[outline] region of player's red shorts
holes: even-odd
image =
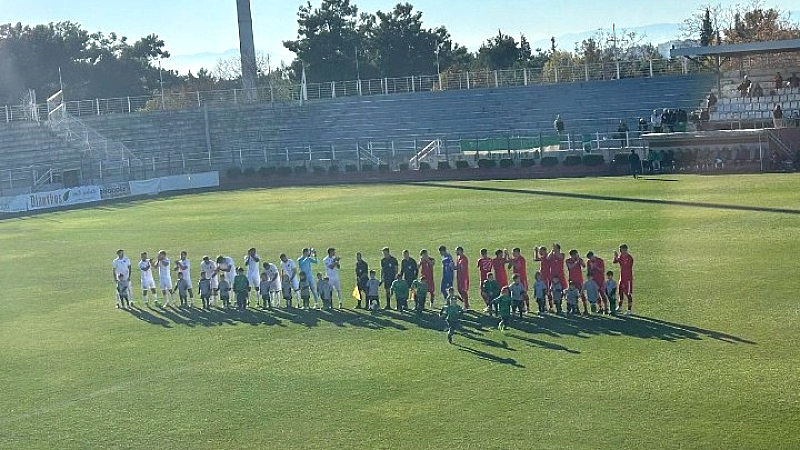
[[[631,278],[630,280],[624,279],[620,279],[618,287],[618,291],[620,296],[622,295],[631,296],[633,292],[633,281]]]
[[[583,290],[583,281],[581,280],[570,280],[570,282],[573,282],[574,286],[580,291],[582,292]]]

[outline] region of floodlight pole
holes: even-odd
[[[247,101],[255,101],[255,95],[257,76],[257,65],[256,61],[250,0],[237,0],[237,6],[239,30],[241,64],[242,68],[242,87]]]

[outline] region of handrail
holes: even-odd
[[[409,162],[410,167],[414,168],[419,169],[420,163],[429,157],[433,154],[439,155],[441,152],[441,141],[437,139],[433,141],[428,144],[413,157],[411,159]]]
[[[331,99],[341,97],[352,97],[452,90],[492,89],[535,85],[612,80],[627,78],[651,78],[668,75],[685,75],[703,70],[674,61],[623,61],[554,67],[547,69],[527,69],[466,71],[402,77],[308,83],[305,90],[309,100]],[[231,105],[253,103],[274,103],[300,100],[303,91],[300,83],[288,82],[281,85],[270,85],[247,91],[240,89],[185,92],[165,92],[163,96],[157,91],[151,95],[103,99],[88,99],[63,102],[65,111],[75,117],[94,116],[115,113],[127,113],[168,110],[185,110],[217,105]],[[31,120],[23,114],[14,117],[15,106],[0,107],[0,121]],[[58,93],[47,100],[52,102]]]

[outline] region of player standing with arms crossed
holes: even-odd
[[[488,298],[485,294],[483,287],[488,275],[492,270],[492,260],[488,256],[488,250],[484,248],[480,250],[480,257],[477,262],[477,266],[480,276],[480,281],[479,285],[481,289],[481,295],[486,305],[486,309],[483,311],[488,311],[492,308],[492,303],[493,298]]]
[[[554,313],[554,306],[551,289],[552,275],[550,268],[550,262],[548,255],[547,247],[543,246],[540,246],[535,248],[535,254],[534,261],[540,262],[540,269],[539,271],[541,279],[545,286],[546,295],[548,300],[548,309],[550,313]]]
[[[454,282],[455,266],[455,262],[451,254],[447,250],[446,246],[442,245],[438,249],[442,259],[442,280],[440,290],[445,301],[449,296],[450,290],[453,286]]]
[[[589,251],[586,256],[587,272],[589,277],[593,279],[598,286],[604,286],[605,281],[604,277],[606,272],[605,267],[605,263],[603,259],[597,256],[591,251]],[[610,304],[610,300],[606,293],[606,289],[600,289],[601,305],[601,309],[607,309],[610,311],[616,311],[616,305]],[[602,307],[604,303],[605,308]]]
[[[588,315],[588,310],[587,299],[584,290],[583,268],[585,268],[586,264],[580,256],[578,250],[572,249],[569,254],[571,256],[566,261],[569,277],[569,281],[580,293],[580,297],[584,307],[584,315]]]
[[[316,285],[312,268],[312,264],[318,264],[317,254],[315,248],[303,248],[301,256],[297,259],[297,264],[301,272],[305,273],[307,282],[308,282],[310,291],[314,299],[314,308],[317,308],[318,295],[316,289]]]
[[[123,281],[128,281],[128,291],[130,291],[130,286],[129,286],[131,271],[131,260],[125,256],[123,248],[117,251],[117,257],[112,262],[112,274],[115,286],[119,286],[120,275],[123,275]],[[119,308],[121,304],[120,294],[117,289],[116,300],[117,308]],[[132,305],[131,298],[131,293],[127,292],[128,303]]]
[[[391,299],[392,293],[391,286],[396,278],[399,270],[399,261],[392,255],[391,255],[389,247],[385,247],[382,249],[383,257],[381,260],[381,268],[382,284],[384,288],[386,300],[385,310],[391,310]]]
[[[628,251],[628,247],[625,243],[619,246],[619,252],[615,251],[613,263],[620,265],[620,276],[618,294],[619,292],[619,299],[616,310],[620,311],[625,296],[628,296],[628,304],[625,316],[630,316],[632,309],[633,300],[632,296],[633,292],[633,271],[634,259]]]
[[[433,276],[433,268],[435,264],[435,260],[429,256],[427,249],[422,249],[420,252],[419,268],[421,277],[425,278],[429,293],[431,297],[431,306],[433,309],[435,294],[435,284]]]

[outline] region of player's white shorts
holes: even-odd
[[[299,280],[297,276],[295,276],[295,277],[291,279],[291,283],[293,290],[298,291],[299,289]]]
[[[332,288],[336,291],[341,291],[341,282],[339,278],[329,278],[329,282]]]
[[[254,290],[259,288],[260,282],[260,275],[258,274],[248,274],[248,280],[250,287]]]
[[[218,278],[219,277],[215,276],[210,279],[211,290],[212,289],[218,289]]]
[[[173,285],[171,277],[160,277],[159,281],[159,285],[161,290],[168,290],[172,289]]]
[[[282,290],[282,284],[280,279],[276,279],[276,280],[270,283],[270,291],[273,292],[281,292]]]
[[[141,282],[142,290],[155,289],[156,285],[154,279],[152,275],[147,275],[149,276],[143,276],[141,280]]]

